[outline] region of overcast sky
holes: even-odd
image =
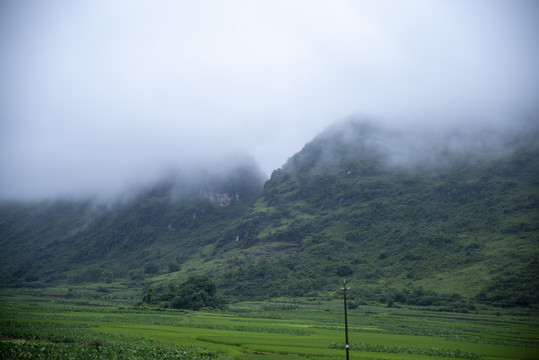
[[[79,1],[63,0],[3,0],[0,5],[0,198],[35,198],[73,193],[112,193],[129,184],[150,181],[171,167],[216,160],[234,153],[251,153],[266,174],[277,168],[328,125],[356,113],[412,126],[441,126],[445,124],[475,122],[494,123],[536,112],[539,101],[539,2],[532,0],[378,0],[366,1],[324,0],[169,1],[103,0]]]

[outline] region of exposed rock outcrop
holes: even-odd
[[[206,190],[201,192],[201,195],[205,198],[207,198],[214,207],[225,207],[229,206],[233,202],[239,202],[240,198],[238,193],[233,194],[232,196],[228,193],[218,193]]]

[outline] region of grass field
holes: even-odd
[[[82,287],[74,289],[3,290],[0,299],[0,359],[207,359],[221,357],[237,360],[296,360],[300,357],[324,360],[345,359],[344,340],[344,319],[342,302],[335,300],[305,299],[233,303],[227,310],[214,312],[159,311],[135,308],[136,293],[131,289],[114,288],[108,292],[101,287]],[[489,309],[472,314],[448,313],[415,308],[371,306],[361,306],[348,312],[350,359],[539,359],[539,317],[536,311],[496,312]]]

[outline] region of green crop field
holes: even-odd
[[[299,357],[324,360],[345,359],[344,313],[342,301],[303,298],[299,299],[283,299],[265,302],[241,302],[230,304],[226,310],[191,312],[175,310],[160,311],[134,307],[134,293],[128,289],[102,294],[96,289],[81,289],[3,290],[0,299],[0,359],[209,359],[221,357],[238,360],[293,360]],[[539,359],[539,316],[533,309],[498,313],[491,309],[465,314],[424,310],[420,308],[371,306],[364,305],[348,311],[350,359]],[[69,293],[78,292],[78,297],[65,296]]]

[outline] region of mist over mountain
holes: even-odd
[[[9,282],[18,278],[37,279],[53,282],[77,279],[95,281],[100,280],[103,271],[111,276],[126,276],[129,269],[143,270],[143,264],[150,261],[174,264],[182,261],[200,246],[213,239],[206,234],[221,228],[232,218],[242,215],[260,192],[265,178],[252,159],[238,158],[206,168],[204,163],[200,167],[173,171],[159,181],[124,192],[122,196],[105,199],[99,198],[63,198],[32,202],[0,202],[0,228],[2,251],[1,265],[5,270],[1,282]],[[174,250],[165,255],[161,248],[171,246]],[[97,267],[103,270],[92,272]]]
[[[337,282],[340,275],[362,284],[356,294],[360,298],[412,298],[428,288],[432,301],[441,293],[448,299],[454,294],[492,303],[509,305],[537,303],[537,280],[533,274],[539,269],[537,239],[539,219],[539,148],[536,143],[537,127],[534,123],[524,131],[516,125],[513,131],[498,132],[495,127],[478,131],[467,129],[434,137],[416,136],[422,129],[413,129],[409,132],[380,127],[367,122],[347,121],[335,125],[312,140],[280,169],[276,170],[264,187],[263,197],[255,202],[254,211],[236,230],[244,235],[238,245],[248,248],[257,244],[263,248],[279,242],[280,255],[272,254],[266,263],[238,262],[246,267],[225,273],[223,286],[232,294],[243,290],[237,283],[247,286],[253,294],[262,297],[268,292],[274,295],[315,293]],[[215,245],[230,250],[231,243]],[[288,278],[288,284],[279,286],[281,278]],[[259,290],[261,282],[267,285]]]
[[[159,180],[131,190],[109,202],[93,199],[69,199],[34,202],[2,202],[0,208],[1,283],[5,286],[40,286],[89,282],[118,281],[143,289],[167,279],[181,279],[193,274],[205,274],[213,277],[226,295],[235,298],[268,298],[276,296],[314,296],[326,293],[343,277],[362,286],[352,294],[357,299],[384,301],[389,298],[408,303],[443,303],[449,297],[468,309],[474,301],[505,306],[530,306],[538,303],[536,273],[539,269],[537,239],[539,219],[539,148],[537,144],[537,126],[532,122],[504,127],[454,127],[455,131],[437,132],[427,128],[405,128],[354,117],[331,126],[310,141],[267,180],[253,159],[243,157],[171,171]]]
[[[241,193],[241,201],[250,202],[259,194],[266,177],[252,157],[240,154],[225,157],[218,161],[201,161],[197,164],[169,170],[156,181],[147,183],[133,188],[126,192],[119,198],[157,196],[168,198],[172,201],[186,201],[202,196],[206,197],[210,194],[226,194],[240,201]]]
[[[152,285],[197,274],[210,275],[230,298],[266,298],[274,296],[328,296],[344,276],[364,291],[352,294],[362,301],[439,302],[445,298],[458,299],[456,308],[469,311],[478,302],[510,306],[537,306],[538,232],[539,45],[539,2],[532,0],[457,0],[207,1],[118,1],[8,0],[0,1],[0,283],[5,287],[110,282],[144,291]]]
[[[168,0],[149,1],[99,0],[67,4],[62,0],[2,0],[0,8],[0,199],[33,201],[50,198],[99,196],[108,200],[129,188],[156,182],[173,169],[191,167],[245,153],[253,156],[267,176],[335,120],[358,113],[388,120],[393,131],[400,131],[389,144],[394,146],[397,164],[419,155],[418,161],[431,161],[425,155],[446,131],[479,131],[483,128],[508,129],[515,119],[537,114],[539,101],[539,49],[536,35],[539,31],[539,3],[534,0],[448,0],[426,1],[409,0],[259,1],[229,0],[223,3],[210,0],[191,2]],[[416,136],[433,140],[414,144]],[[450,147],[461,147],[458,135]]]
[[[338,122],[324,130],[311,141],[305,145],[304,149],[290,158],[283,168],[291,166],[299,167],[303,171],[331,170],[331,167],[340,166],[349,161],[378,161],[386,170],[402,168],[421,168],[433,170],[444,168],[462,162],[477,163],[506,155],[523,146],[536,146],[536,140],[539,135],[539,120],[535,118],[517,119],[500,123],[477,122],[468,124],[457,122],[453,124],[435,125],[408,121],[404,123],[391,122],[369,117],[352,117],[347,120]]]

